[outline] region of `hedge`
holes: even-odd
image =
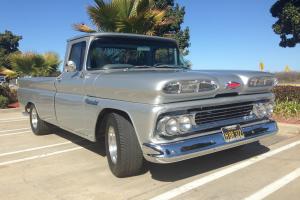
[[[276,86],[273,90],[274,93],[276,97],[276,101],[281,101],[279,102],[288,101],[295,101],[300,103],[300,87],[298,86]]]
[[[1,95],[0,96],[0,108],[6,108],[9,103],[9,99],[8,98]]]
[[[8,87],[10,86],[4,85],[0,85],[0,96],[2,96],[8,98],[9,103],[14,103],[18,101],[17,98],[17,94],[16,90],[13,90]]]

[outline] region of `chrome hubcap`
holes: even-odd
[[[111,125],[108,129],[108,146],[111,159],[114,164],[118,163],[117,162],[117,144],[115,130]]]
[[[37,113],[35,108],[32,109],[31,118],[31,122],[34,129],[38,128],[37,127],[38,120]]]

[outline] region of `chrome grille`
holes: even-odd
[[[196,111],[195,112],[195,123],[199,125],[199,124],[203,124],[213,122],[231,119],[234,118],[241,118],[247,116],[249,116],[252,110],[253,106],[253,102],[246,102],[242,103],[230,104],[225,105],[206,107],[202,108]]]

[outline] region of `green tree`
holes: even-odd
[[[188,48],[190,47],[190,36],[189,27],[184,28],[183,30],[181,26],[184,21],[185,11],[185,7],[181,6],[177,3],[175,4],[174,0],[155,0],[155,7],[158,8],[163,8],[167,10],[165,16],[166,20],[170,22],[171,23],[166,24],[166,26],[158,27],[156,31],[157,35],[160,36],[170,37],[177,40],[180,50],[183,55],[187,55],[189,52]]]
[[[17,74],[21,76],[27,75],[32,76],[56,76],[58,71],[58,68],[61,62],[58,55],[55,53],[51,52],[43,54],[39,54],[28,52],[26,53],[17,53],[11,54],[10,59],[12,66],[13,70],[16,71]]]
[[[9,60],[9,55],[11,54],[19,51],[18,46],[19,48],[19,41],[23,38],[20,36],[14,35],[11,31],[7,31],[7,29],[4,33],[0,33],[0,67],[4,67],[10,69],[11,69],[11,66]]]
[[[112,0],[106,3],[102,0],[94,0],[96,4],[88,6],[87,12],[92,22],[96,27],[96,30],[83,23],[74,25],[75,30],[83,32],[95,32],[100,31],[133,33],[162,36],[174,38],[178,41],[179,47],[184,55],[188,55],[188,47],[190,46],[189,39],[189,28],[182,30],[180,25],[183,23],[185,12],[185,8],[174,4],[174,0]]]
[[[279,0],[271,7],[270,11],[273,17],[278,18],[278,20],[272,25],[273,29],[276,34],[280,35],[281,40],[279,44],[282,47],[292,47],[296,46],[297,43],[300,43],[300,0]]]

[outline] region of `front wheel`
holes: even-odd
[[[33,104],[30,108],[30,113],[29,111],[30,117],[30,122],[31,128],[34,134],[37,135],[42,135],[50,133],[51,129],[51,125],[44,121],[40,119],[40,118],[34,105]]]
[[[115,176],[120,177],[124,177],[136,175],[142,171],[143,165],[143,155],[134,129],[130,121],[125,117],[116,113],[112,113],[108,115],[107,119],[105,135],[106,153],[110,169]]]

